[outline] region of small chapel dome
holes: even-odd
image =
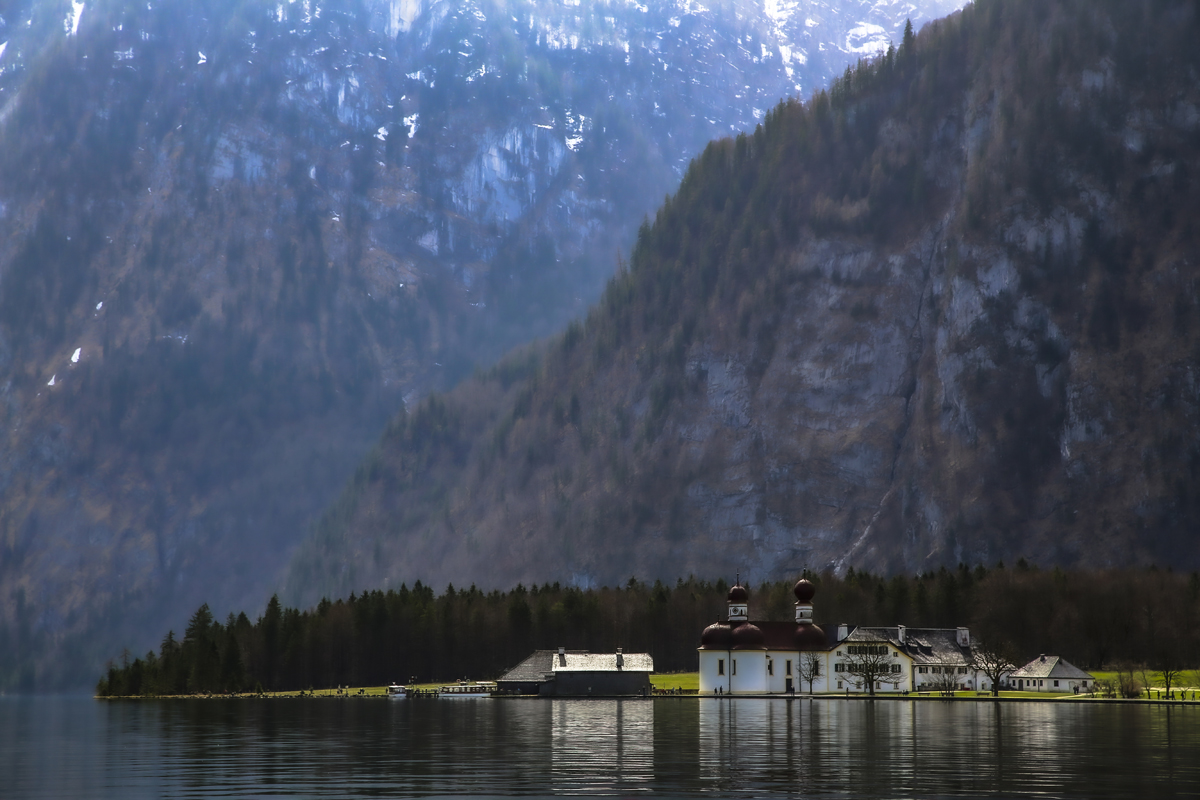
[[[794,642],[796,649],[801,651],[824,650],[828,647],[825,633],[821,628],[813,624],[799,624],[796,629],[794,636]]]
[[[815,587],[808,579],[801,578],[794,586],[793,592],[799,603],[806,604],[811,603],[816,591]]]
[[[729,625],[717,622],[704,629],[701,638],[701,649],[732,650],[732,630]]]
[[[761,629],[752,623],[746,622],[735,627],[732,632],[733,650],[742,650],[765,649],[765,637]]]
[[[727,597],[728,603],[744,603],[748,602],[748,592],[745,587],[741,586],[739,582],[730,588]]]

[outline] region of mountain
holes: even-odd
[[[1197,11],[1187,2],[1012,3],[981,0],[905,41],[897,51],[859,66],[809,102],[787,101],[774,108],[753,132],[713,143],[692,163],[676,192],[641,229],[628,262],[583,321],[396,418],[292,562],[287,597],[296,603],[415,580],[486,588],[550,579],[588,586],[641,578],[734,574],[758,581],[814,570],[860,568],[883,574],[1004,560],[1089,568],[1151,563],[1195,570],[1200,564],[1200,417],[1198,285],[1200,281],[1200,96]]]
[[[85,684],[125,644],[141,652],[205,601],[218,613],[262,604],[312,520],[332,501],[394,412],[492,362],[512,347],[558,330],[596,300],[643,219],[675,187],[688,162],[712,137],[750,128],[778,98],[822,85],[859,57],[899,40],[907,16],[918,22],[957,7],[957,3],[625,2],[346,0],[265,4],[236,0],[133,4],[98,0],[9,0],[0,14],[0,688]]]

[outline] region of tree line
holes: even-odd
[[[564,647],[602,652],[618,648],[652,654],[657,672],[694,671],[701,630],[724,615],[727,582],[691,578],[650,584],[631,578],[625,586],[584,589],[555,583],[501,592],[449,586],[440,594],[423,584],[323,601],[309,610],[287,608],[274,596],[253,623],[244,612],[217,622],[207,604],[194,612],[181,639],[169,631],[159,650],[131,659],[128,653],[111,665],[96,687],[100,696],[156,695],[288,690],[497,677],[536,649]],[[1019,665],[1043,653],[1059,655],[1082,667],[1179,671],[1200,665],[1200,575],[1158,570],[1067,571],[1038,569],[1021,561],[1014,567],[962,567],[913,576],[881,576],[850,570],[845,576],[805,573],[817,586],[814,615],[827,630],[839,624],[926,627],[970,626],[972,634]],[[792,581],[778,581],[751,587],[751,619],[793,619]]]

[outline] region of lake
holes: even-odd
[[[498,700],[210,700],[98,702],[86,697],[0,697],[0,798],[371,797],[597,794],[644,795],[912,797],[1163,797],[1200,795],[1200,708],[1124,705],[817,699]]]

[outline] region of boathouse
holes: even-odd
[[[652,656],[644,653],[624,653],[620,647],[613,653],[594,653],[560,648],[556,650],[538,650],[497,680],[498,691],[503,694],[537,695],[548,697],[600,697],[649,696],[651,692],[650,674],[654,671]]]

